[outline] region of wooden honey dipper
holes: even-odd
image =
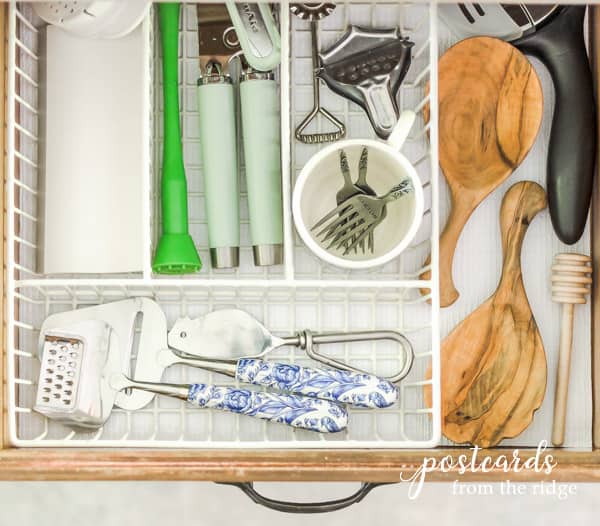
[[[554,406],[554,417],[552,435],[552,441],[555,446],[561,446],[564,442],[566,413],[570,370],[570,362],[572,346],[574,310],[575,304],[585,304],[587,300],[586,296],[590,293],[592,281],[592,273],[591,258],[585,255],[569,253],[555,255],[555,261],[552,267],[552,301],[563,304],[562,309],[561,330],[559,348],[559,356]]]

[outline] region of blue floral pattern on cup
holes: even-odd
[[[270,387],[276,389],[321,399],[348,404],[355,407],[380,409],[394,404],[398,398],[398,389],[390,382],[369,374],[364,374],[334,369],[314,369],[293,364],[283,364],[252,358],[243,358],[238,361],[237,367],[236,378],[242,382]]]
[[[285,394],[261,392],[235,388],[202,384],[192,384],[189,389],[188,398],[189,402],[201,408],[211,408],[245,415],[285,424],[294,427],[307,429],[324,433],[340,432],[347,426],[348,415],[346,410],[339,405],[323,400]]]

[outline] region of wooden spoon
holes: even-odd
[[[546,385],[546,361],[542,341],[525,292],[521,271],[520,257],[523,240],[528,226],[537,213],[546,207],[546,193],[536,182],[520,182],[511,187],[503,199],[500,214],[500,220],[504,258],[502,276],[496,292],[451,332],[442,343],[441,356],[442,423],[444,435],[457,443],[470,443],[485,447],[494,446],[504,438],[516,436],[524,430],[532,420],[534,411],[542,404]],[[431,390],[429,386],[425,390],[425,401],[431,406]]]
[[[439,150],[440,164],[451,192],[451,212],[440,239],[440,303],[442,307],[452,305],[459,296],[452,279],[452,263],[457,243],[464,226],[475,208],[516,169],[523,160],[534,143],[541,123],[543,110],[543,95],[539,79],[527,58],[511,45],[501,40],[485,37],[465,39],[449,49],[439,60]],[[421,274],[422,279],[431,279],[431,271]],[[425,120],[429,121],[429,107],[425,107]]]

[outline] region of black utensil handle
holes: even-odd
[[[227,482],[218,484],[235,486],[242,490],[252,501],[267,508],[277,511],[288,513],[306,514],[321,513],[336,511],[350,506],[361,501],[375,488],[389,483],[362,483],[358,491],[347,497],[340,499],[315,503],[299,503],[276,500],[264,496],[257,492],[252,482],[240,483],[232,483]]]
[[[570,6],[562,8],[552,21],[531,34],[512,43],[523,52],[537,57],[545,64],[551,75],[555,87],[556,97],[548,155],[547,176],[547,188],[550,213],[554,229],[560,240],[567,244],[576,243],[583,233],[586,224],[592,189],[596,151],[596,108],[594,100],[592,75],[586,51],[583,33],[583,22],[586,6]]]

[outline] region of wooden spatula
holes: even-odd
[[[546,385],[546,361],[542,341],[525,292],[521,271],[520,258],[522,244],[528,226],[537,213],[546,207],[546,193],[536,182],[520,182],[511,187],[503,199],[500,214],[500,220],[504,258],[502,276],[496,292],[452,331],[442,343],[441,356],[442,422],[444,435],[457,443],[470,443],[485,447],[494,446],[504,438],[516,436],[524,430],[532,420],[534,411],[542,404]],[[428,387],[425,391],[426,402],[431,406],[431,391]]]
[[[457,242],[465,224],[476,207],[515,170],[523,160],[534,143],[542,120],[543,98],[540,80],[526,57],[511,45],[501,40],[485,37],[478,37],[462,41],[449,49],[439,60],[439,152],[440,164],[451,193],[451,212],[440,239],[440,303],[443,308],[454,303],[459,295],[454,285],[452,274],[452,263]],[[420,278],[430,279],[431,274],[428,270]],[[429,107],[425,107],[425,118],[429,121]]]

